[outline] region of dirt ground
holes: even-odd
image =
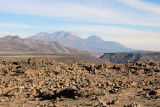
[[[126,63],[122,64],[105,64],[83,63],[75,62],[71,64],[65,64],[61,62],[56,62],[50,59],[32,58],[25,58],[27,59],[9,60],[10,59],[0,61],[0,107],[85,107],[89,106],[94,107],[160,107],[160,62],[148,61],[142,62],[142,61]]]

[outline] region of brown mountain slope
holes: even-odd
[[[56,42],[49,42],[36,40],[26,39],[22,39],[17,36],[7,36],[0,38],[0,60],[9,58],[18,59],[30,57],[37,57],[50,58],[56,60],[54,61],[58,61],[66,63],[71,63],[75,61],[82,62],[102,63],[103,63],[103,60],[99,58],[95,57],[96,56],[98,55],[99,56],[103,54],[99,53],[86,50],[64,46]]]
[[[7,36],[0,38],[0,51],[11,51],[28,52],[50,52],[67,53],[90,53],[86,50],[84,50],[68,47],[64,46],[56,42],[48,42],[36,40],[26,39],[22,39],[17,36]]]
[[[102,56],[100,58],[108,62],[117,63],[133,62],[132,61],[134,62],[139,60],[144,61],[151,60],[155,61],[159,61],[160,59],[160,52],[144,51],[139,51],[135,52],[126,52],[110,53],[106,53]]]

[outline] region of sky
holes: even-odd
[[[72,32],[83,38],[87,38],[87,37],[92,35],[96,35],[100,37],[106,41],[114,41],[118,42],[127,47],[135,49],[154,51],[160,51],[160,0],[0,0],[0,37],[8,35],[17,35],[23,38],[27,37],[32,36],[40,32],[48,32],[63,31]]]

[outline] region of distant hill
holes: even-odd
[[[97,36],[94,35],[89,37],[88,36],[87,40],[92,43],[96,45],[95,46],[101,47],[100,48],[102,52],[122,52],[135,51],[133,49],[127,48],[119,43],[118,42],[110,41],[105,41]],[[103,51],[104,50],[106,51]]]
[[[65,46],[62,45],[56,42],[49,42],[36,40],[26,39],[22,39],[17,36],[6,36],[1,38],[0,39],[0,51],[11,51],[28,52],[47,52],[45,53],[49,52],[64,53],[89,53],[89,51],[85,50],[78,49]]]
[[[133,49],[127,48],[124,46],[116,42],[110,41],[105,41],[100,38],[97,36],[91,36],[86,39],[84,39],[71,32],[67,32],[62,31],[58,32],[51,33],[45,32],[41,32],[33,36],[27,38],[30,39],[45,41],[57,41],[57,42],[66,46],[68,46],[82,49],[86,49],[91,51],[102,52],[123,52],[134,51]]]
[[[155,61],[159,61],[160,59],[160,52],[144,51],[139,51],[135,52],[126,52],[110,53],[105,53],[103,56],[99,57],[107,62],[118,63],[134,62],[139,60],[144,61],[151,60]]]
[[[101,53],[93,52],[86,50],[64,46],[56,42],[51,42],[43,41],[28,39],[22,39],[17,36],[6,36],[1,38],[0,39],[0,60],[3,59],[20,59],[26,57],[31,57],[46,58],[50,58],[56,60],[54,61],[58,61],[66,63],[71,63],[75,61],[82,62],[102,63],[103,63],[103,60],[93,56],[102,55]]]
[[[0,50],[0,61],[3,60],[17,60],[27,58],[31,58],[46,59],[50,59],[55,61],[56,62],[62,62],[68,64],[70,64],[76,61],[77,62],[87,62],[100,64],[105,62],[101,59],[93,56],[89,54],[83,53],[54,53],[38,52],[9,52],[11,53],[7,52],[1,52]]]

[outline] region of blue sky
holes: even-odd
[[[73,32],[82,37],[82,38],[86,38],[91,35],[96,35],[102,38],[107,41],[116,41],[128,47],[136,49],[148,50],[155,51],[160,51],[160,0],[0,0],[0,37],[7,35],[18,35],[23,38],[34,35],[39,32],[53,32],[62,30],[66,31]]]

